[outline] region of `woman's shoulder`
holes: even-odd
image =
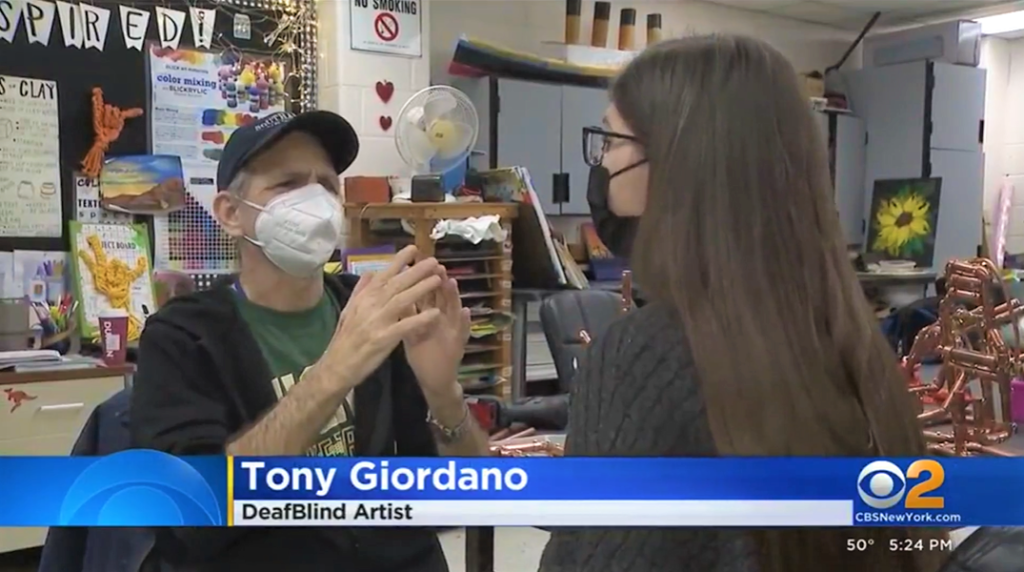
[[[603,346],[604,351],[611,351],[622,357],[638,354],[653,354],[674,353],[681,357],[689,358],[689,346],[681,318],[673,308],[663,304],[651,303],[627,313],[610,325],[606,333],[606,342]]]

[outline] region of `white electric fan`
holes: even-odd
[[[413,175],[443,174],[465,161],[476,143],[479,130],[479,119],[475,107],[464,93],[450,86],[431,86],[416,93],[403,105],[396,122],[395,142],[399,153],[412,170]]]

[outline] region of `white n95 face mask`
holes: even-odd
[[[260,211],[255,222],[255,239],[244,237],[251,243],[260,247],[268,259],[286,273],[298,277],[309,277],[321,271],[339,245],[343,222],[340,203],[337,197],[319,184],[313,184],[286,193],[276,197],[263,206],[243,201],[247,205]]]

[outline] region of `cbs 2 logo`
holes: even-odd
[[[945,476],[944,468],[938,461],[931,459],[923,459],[912,462],[908,467],[905,474],[899,467],[888,461],[874,461],[866,465],[861,471],[857,481],[857,487],[861,500],[870,507],[876,509],[887,509],[897,505],[905,497],[903,506],[908,509],[944,509],[944,496],[924,496],[939,489],[944,482]],[[919,479],[927,473],[927,478],[909,488],[906,481]]]

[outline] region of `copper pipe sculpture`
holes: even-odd
[[[1011,380],[1024,372],[1020,348],[1018,323],[1024,314],[1024,307],[1019,300],[1011,299],[998,269],[990,259],[977,258],[969,261],[950,261],[945,268],[947,291],[940,303],[938,321],[919,332],[902,366],[909,379],[910,392],[920,400],[919,419],[925,427],[937,424],[952,424],[946,431],[924,429],[924,433],[930,453],[952,456],[988,455],[1014,456],[994,446],[1006,441],[1015,431],[1011,411]],[[929,356],[938,356],[942,362],[934,384],[923,384],[918,377],[921,360]],[[1016,344],[1010,348],[1002,338],[999,328],[1011,324]],[[993,294],[1001,290],[1005,301],[997,305]],[[968,386],[976,381],[981,396],[974,395]]]
[[[526,457],[531,456],[554,457],[560,457],[564,456],[564,447],[546,439],[541,438],[521,443],[507,444],[492,443],[490,447],[491,455],[506,457]]]
[[[621,312],[624,314],[633,309],[634,305],[631,271],[627,270],[622,272],[621,291]],[[578,337],[583,346],[589,346],[592,340],[590,334],[585,330],[579,330]]]
[[[581,330],[578,334],[579,339],[584,346],[588,346],[592,342],[592,338],[586,330]]]
[[[491,437],[489,445],[490,454],[497,456],[516,457],[533,456],[564,456],[564,448],[560,445],[542,437],[535,437],[536,429],[532,428],[527,428],[512,435],[509,428]],[[524,441],[527,437],[531,439]]]
[[[622,302],[622,313],[627,313],[633,308],[634,304],[632,281],[632,276],[631,271],[625,270],[622,274],[621,290]]]
[[[512,434],[510,428],[506,428],[498,431],[491,435],[489,439],[490,442],[493,443],[503,440],[508,437]]]

